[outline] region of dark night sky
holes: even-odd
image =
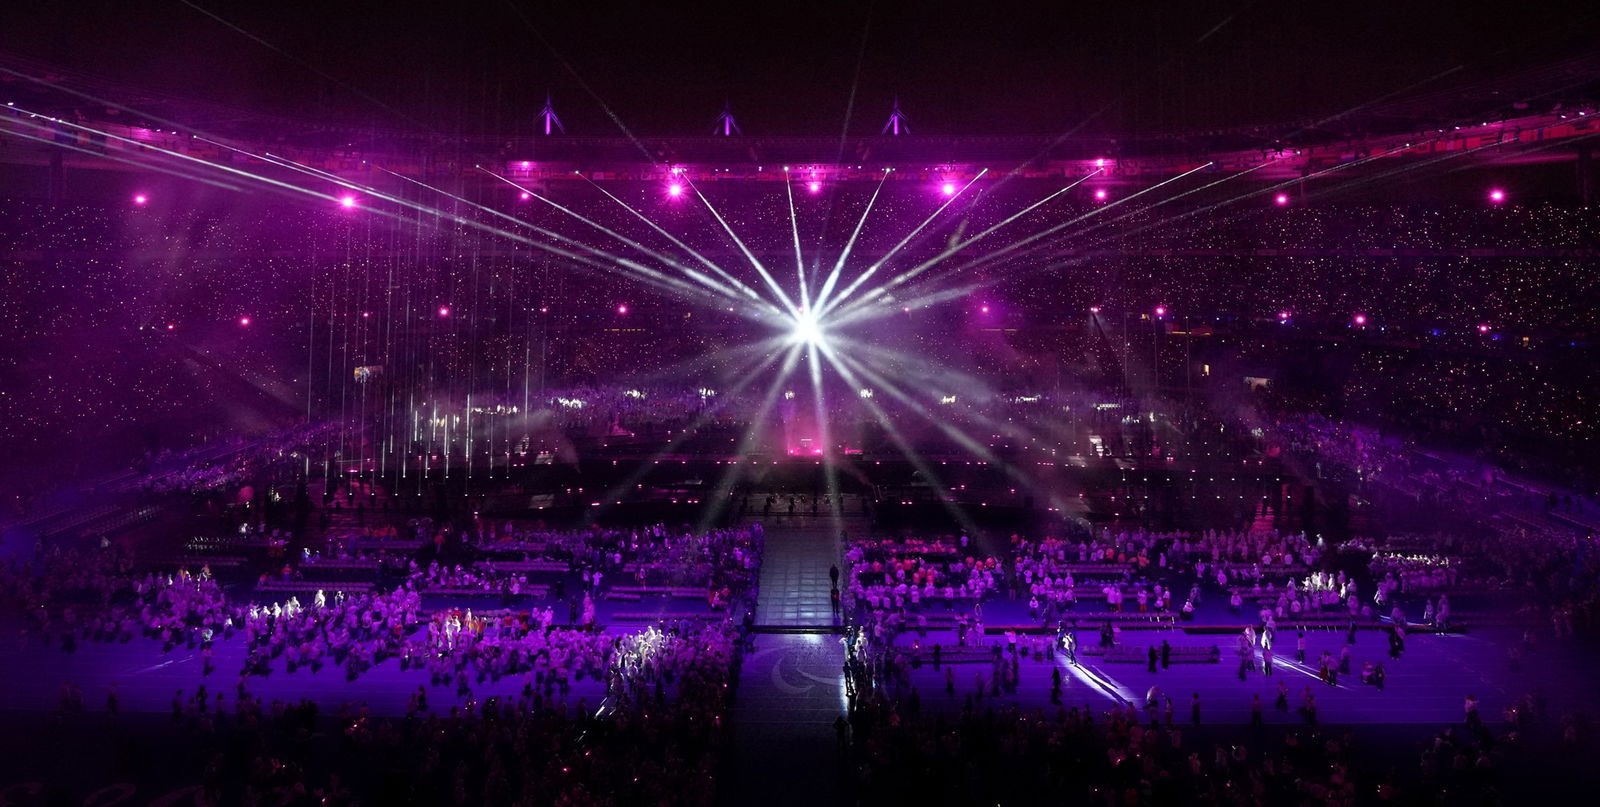
[[[616,134],[598,102],[603,101],[634,131],[651,134],[708,134],[725,97],[748,133],[838,133],[859,66],[855,132],[877,131],[897,94],[918,133],[1062,132],[1107,107],[1088,132],[1138,132],[1260,122],[1343,110],[1460,64],[1465,69],[1430,88],[1441,88],[1575,55],[1596,41],[1597,4],[1473,2],[1328,3],[1196,0],[1192,2],[1014,3],[997,2],[857,3],[817,0],[801,3],[536,2],[531,0],[414,3],[193,1],[274,46],[262,45],[177,0],[25,0],[0,7],[0,51],[111,81],[114,89],[154,91],[301,119],[466,133],[527,131],[548,87],[573,134]]]

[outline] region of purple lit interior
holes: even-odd
[[[23,805],[387,805],[1580,804],[1600,788],[1600,336],[1600,185],[1593,114],[1600,106],[1600,17],[1578,5],[1463,2],[1383,4],[477,4],[13,3],[0,35],[0,630],[0,803]]]

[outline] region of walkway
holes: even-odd
[[[760,593],[755,622],[761,626],[784,627],[830,627],[834,625],[830,602],[829,566],[841,563],[842,548],[837,530],[825,518],[797,526],[772,526],[766,534],[760,581]]]

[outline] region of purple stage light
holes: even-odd
[[[141,206],[147,204],[148,198],[144,193],[134,194],[132,198],[133,205]]]
[[[241,316],[238,321],[239,325],[243,327],[248,327],[251,323],[251,318],[247,316]]]
[[[356,198],[352,195],[346,195],[340,197],[339,202],[340,206],[345,209],[353,209],[356,205]]]
[[[1278,319],[1281,321],[1287,321],[1291,316],[1290,312],[1286,310],[1281,310],[1283,311],[1278,312]]]
[[[1095,167],[1101,168],[1105,167],[1106,163],[1105,158],[1097,158],[1095,161]]]
[[[1280,206],[1286,206],[1289,202],[1289,196],[1284,193],[1280,193],[1275,196],[1275,203]]]
[[[1088,309],[1091,314],[1098,315],[1102,310],[1100,306],[1092,306]]]
[[[956,192],[956,187],[954,183],[946,182],[941,187],[942,193],[947,196],[953,196]]]
[[[451,313],[451,309],[446,305],[441,305],[437,311],[438,316],[443,317],[448,317]]]
[[[816,194],[820,192],[821,186],[820,182],[812,180],[807,186],[810,193]]]
[[[1157,305],[1154,310],[1155,316],[1160,317],[1164,317],[1167,313],[1167,308],[1163,305]]]
[[[529,200],[531,198],[531,194],[526,191],[520,192],[520,200],[525,201]]]
[[[1478,333],[1483,334],[1488,334],[1491,330],[1491,326],[1487,324],[1481,324],[1477,326]]]
[[[1108,192],[1102,188],[1100,189],[1096,189],[1094,193],[1094,198],[1098,201],[1105,201],[1108,197]]]
[[[670,197],[676,198],[681,196],[683,192],[683,185],[676,183],[674,183],[668,186],[668,193]]]
[[[616,310],[619,315],[626,315],[629,310],[627,304],[619,304]]]
[[[1496,188],[1490,190],[1488,197],[1490,202],[1496,204],[1502,203],[1506,197],[1505,193],[1502,189]]]
[[[1358,313],[1353,316],[1352,322],[1358,327],[1366,325],[1368,320],[1366,315]]]
[[[990,313],[990,308],[987,304],[983,304],[980,309],[981,313],[986,314]]]

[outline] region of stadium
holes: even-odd
[[[0,451],[0,620],[16,642],[0,663],[0,796],[14,804],[715,804],[774,803],[1473,804],[1568,796],[1592,789],[1600,519],[1600,379],[1596,363],[1600,67],[1594,11],[1465,3],[1365,11],[1214,3],[1061,9],[1024,5],[977,20],[959,5],[823,5],[788,16],[754,6],[572,8],[510,1],[463,10],[279,9],[220,3],[0,10]]]

